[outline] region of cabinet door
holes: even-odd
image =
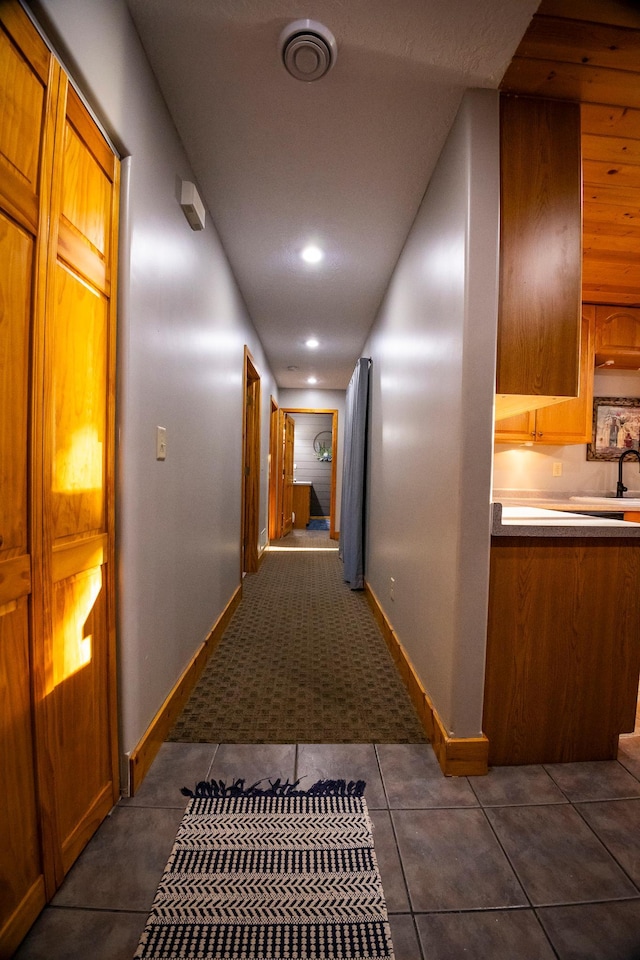
[[[535,411],[529,411],[517,415],[496,421],[495,426],[495,442],[500,443],[520,443],[533,442],[535,438],[535,434],[536,416]]]
[[[596,364],[601,365],[614,366],[623,369],[638,369],[640,365],[640,308],[612,306],[596,306],[595,344]]]
[[[589,443],[592,437],[593,397],[593,384],[594,368],[592,339],[593,321],[593,309],[586,307],[582,319],[580,387],[580,395],[576,398],[553,405],[537,411],[536,420],[536,443],[562,445]]]
[[[578,395],[582,251],[580,110],[578,103],[501,96],[501,216],[500,285],[496,394],[498,410],[508,416],[549,405],[559,397],[574,397]]]
[[[34,741],[30,627],[33,599],[33,535],[29,503],[30,428],[33,415],[30,398],[34,299],[34,277],[41,249],[38,239],[41,198],[40,172],[53,129],[47,123],[49,92],[50,55],[41,40],[24,28],[24,15],[16,6],[4,4],[0,10],[0,242],[0,777],[3,797],[0,806],[0,956],[10,956],[45,903],[45,873],[40,844]]]

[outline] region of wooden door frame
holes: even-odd
[[[338,410],[334,408],[314,408],[280,407],[279,414],[332,414],[332,447],[330,509],[330,539],[335,540],[339,535],[336,531],[336,493],[337,471],[338,421]],[[282,483],[282,477],[276,477],[277,483]],[[271,501],[271,490],[270,492],[270,503]]]
[[[248,347],[244,346],[243,379],[242,459],[241,510],[241,574],[257,572],[259,564],[258,541],[259,533],[260,471],[260,435],[261,427],[260,404],[260,376]],[[252,402],[247,402],[250,395]]]
[[[269,472],[268,515],[268,537],[270,541],[278,538],[279,520],[280,513],[279,508],[281,487],[278,481],[278,474],[280,457],[279,430],[281,415],[277,402],[271,394],[270,401]]]

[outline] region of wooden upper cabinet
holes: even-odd
[[[580,104],[502,95],[501,100],[501,213],[500,280],[496,398],[497,419],[556,403],[579,394],[580,323],[581,319],[581,262],[582,258]]]
[[[529,443],[553,445],[583,444],[592,440],[593,386],[593,334],[595,307],[591,304],[585,304],[583,308],[581,344],[580,379],[579,396],[533,411],[523,413],[497,422],[495,430],[495,441],[499,443]]]
[[[635,370],[640,369],[640,308],[613,306],[596,306],[595,351],[595,365]]]

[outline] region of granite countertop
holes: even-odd
[[[523,497],[519,498],[506,498],[492,503],[492,536],[513,537],[596,537],[600,538],[625,537],[640,537],[640,524],[594,516],[584,516],[570,512],[571,506],[578,510],[587,508],[583,499],[566,499],[559,501]],[[619,512],[623,509],[634,510],[639,508],[628,504],[640,503],[638,500],[625,500],[625,508],[619,508],[620,499],[596,498],[599,502],[592,508]]]

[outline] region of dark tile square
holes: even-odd
[[[640,784],[621,764],[615,761],[582,762],[546,765],[545,769],[572,802],[592,800],[607,800],[621,798],[640,797]]]
[[[640,899],[618,902],[598,903],[544,908],[536,911],[555,949],[560,960],[640,960]]]
[[[555,960],[555,955],[533,911],[519,909],[475,912],[419,915],[416,919],[424,954],[430,960],[456,960],[468,956],[478,960]]]
[[[548,804],[557,802],[564,803],[569,802],[542,766],[538,765],[528,765],[524,766],[514,766],[492,767],[486,776],[474,777],[468,780],[480,803],[485,806]]]
[[[640,780],[640,736],[624,736],[619,739],[618,761],[624,766],[627,771],[633,775],[636,779]]]
[[[128,806],[170,806],[184,809],[189,799],[180,792],[183,787],[193,790],[198,782],[206,779],[217,748],[215,744],[200,744],[172,742],[166,742],[161,747],[141,786],[133,798],[122,798],[120,804]]]
[[[149,911],[159,882],[173,845],[182,814],[182,810],[171,808],[144,808],[118,806],[102,824],[74,865],[52,901],[55,906],[69,906],[108,910]]]
[[[392,812],[402,863],[407,881],[412,909],[417,912],[507,907],[527,905],[526,897],[483,812],[478,809],[431,810],[400,810]]]
[[[569,805],[523,806],[486,808],[486,813],[526,892],[534,905],[543,905],[594,900],[617,899],[636,895],[635,888],[573,807]]]
[[[397,846],[389,812],[381,810],[369,811],[373,829],[374,848],[384,892],[388,911],[401,913],[410,911],[408,895]]]
[[[397,809],[416,809],[436,807],[469,807],[478,806],[478,801],[465,777],[445,777],[440,767],[430,744],[379,744],[376,748],[378,755],[382,776],[390,807]]]
[[[389,918],[395,960],[421,960],[422,956],[414,921],[410,914],[393,914]]]
[[[139,913],[121,911],[116,913],[105,911],[66,909],[47,907],[42,913],[17,951],[13,956],[14,960],[77,960],[82,957],[94,960],[130,960],[136,950],[147,919],[147,912]]]
[[[578,804],[576,807],[603,843],[636,884],[640,886],[640,799]]]
[[[221,780],[228,784],[237,779],[244,779],[246,787],[262,780],[261,785],[266,788],[270,781],[280,780],[293,782],[296,763],[296,744],[234,744],[222,743],[218,749],[206,779]]]
[[[316,780],[327,779],[364,780],[366,784],[364,795],[369,809],[382,808],[387,807],[374,744],[299,744],[298,748],[296,777],[306,776],[301,784],[302,788],[312,785]]]

